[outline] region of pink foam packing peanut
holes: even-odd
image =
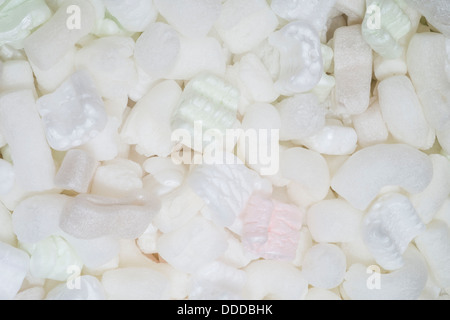
[[[262,258],[274,260],[283,260],[290,261],[295,258],[297,248],[300,237],[300,230],[302,223],[304,212],[296,206],[280,202],[276,200],[259,195],[252,195],[242,216],[244,225],[242,239],[245,248]]]

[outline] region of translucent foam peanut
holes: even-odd
[[[159,201],[155,198],[137,197],[137,199],[117,198],[110,198],[92,195],[79,195],[69,201],[64,209],[60,221],[60,228],[64,231],[73,236],[82,239],[93,239],[105,236],[111,236],[119,238],[137,238],[142,234],[150,223],[154,215],[159,209]]]
[[[50,20],[33,33],[26,39],[24,44],[25,52],[30,61],[39,68],[45,70],[49,69],[61,60],[68,51],[83,37],[93,30],[95,23],[95,12],[94,8],[90,2],[86,0],[74,0],[64,2]]]
[[[75,191],[79,193],[87,193],[90,187],[91,182],[99,163],[85,151],[77,149],[72,149],[67,152],[61,165],[55,177],[55,185],[59,188]]]
[[[29,265],[29,256],[23,251],[0,241],[0,281],[2,284],[0,288],[0,300],[12,300],[21,287],[23,281],[27,273]]]
[[[278,80],[275,84],[276,89],[283,95],[290,95],[309,91],[315,87],[319,82],[322,76],[323,70],[323,64],[321,48],[318,32],[307,23],[300,21],[296,21],[290,23],[278,31],[270,35],[269,39],[269,43],[280,51],[280,72]]]
[[[346,274],[342,288],[345,293],[350,299],[357,300],[416,300],[420,295],[426,284],[428,276],[427,266],[422,256],[414,247],[410,247],[404,254],[405,264],[403,267],[393,272],[381,274],[379,269],[374,269],[374,266],[367,266],[360,264],[355,264],[350,267]]]
[[[49,291],[45,299],[48,300],[106,300],[105,290],[99,280],[95,277],[90,275],[83,275],[68,283],[65,283],[58,285]]]
[[[171,80],[162,82],[157,85],[145,96],[136,104],[126,119],[121,131],[121,136],[124,141],[129,144],[136,145],[136,151],[149,157],[155,155],[166,157],[172,152],[172,147],[174,144],[171,139],[170,117],[179,100],[182,91],[177,83]]]
[[[340,248],[331,244],[317,244],[308,250],[304,258],[302,265],[302,272],[309,284],[315,287],[326,289],[331,289],[337,287],[344,279],[346,268],[346,257]]]
[[[221,0],[178,0],[174,1],[154,0],[156,6],[161,14],[168,22],[168,23],[176,28],[178,32],[188,37],[202,37],[207,35],[220,15],[221,11]]]
[[[280,136],[280,140],[297,140],[311,136],[319,132],[325,126],[325,110],[319,103],[317,97],[313,94],[308,93],[306,94],[300,94],[287,98],[280,102],[277,106],[280,116],[281,121]]]
[[[124,1],[110,0],[106,0],[104,3],[107,10],[120,24],[126,30],[133,32],[143,32],[148,25],[154,21],[155,21],[158,13],[153,0],[128,0]]]
[[[248,202],[246,209],[242,214],[243,223],[242,242],[247,249],[254,254],[266,259],[292,261],[295,257],[300,235],[299,231],[301,227],[304,213],[298,207],[280,202],[260,195],[253,195]]]
[[[247,274],[247,281],[244,288],[244,298],[251,300],[271,299],[278,300],[300,300],[304,299],[308,291],[308,283],[301,271],[288,262],[264,260],[257,260],[249,264],[244,270]]]
[[[362,210],[366,209],[369,205],[376,197],[381,189],[386,186],[398,186],[413,194],[421,192],[428,186],[432,178],[433,170],[431,160],[423,153],[408,145],[396,144],[390,145],[381,144],[369,147],[361,150],[352,155],[337,172],[331,181],[331,185],[334,190],[356,208]]]
[[[427,225],[426,231],[418,236],[415,240],[417,246],[421,253],[423,254],[432,274],[433,278],[441,288],[446,288],[450,286],[449,266],[450,252],[450,231],[448,226],[442,221],[436,220]]]
[[[55,172],[55,167],[50,148],[47,143],[39,114],[36,109],[35,99],[31,90],[18,91],[3,95],[0,99],[0,131],[8,144],[10,149],[11,155],[14,165],[16,180],[21,187],[28,191],[42,191],[51,189],[54,185],[53,181]]]
[[[364,242],[380,266],[387,270],[395,270],[401,268],[404,264],[403,254],[406,250],[410,242],[418,235],[426,229],[412,204],[408,198],[400,194],[393,193],[385,195],[376,201],[369,210],[363,221],[362,229]]]
[[[438,212],[450,194],[450,168],[448,159],[438,154],[433,154],[429,156],[433,165],[433,178],[427,188],[422,192],[411,196],[411,200],[419,215],[424,223],[429,223]]]
[[[430,2],[431,1],[417,0],[408,0],[405,2],[417,10],[426,17],[427,21],[436,28],[443,34],[447,37],[450,37],[450,25],[448,19],[450,13],[450,9],[447,2],[443,0]]]
[[[8,162],[2,159],[0,159],[0,193],[1,195],[5,195],[9,193],[12,189],[14,185],[15,181],[15,177],[14,170],[13,166]]]
[[[189,273],[193,273],[206,264],[213,261],[219,257],[225,252],[227,245],[226,236],[224,230],[214,225],[210,222],[199,216],[190,219],[190,222],[178,229],[163,235],[158,239],[158,251],[162,258],[175,268]]]
[[[335,92],[335,96],[337,107],[349,114],[359,114],[365,111],[369,105],[370,92],[372,76],[372,51],[361,35],[361,25],[356,25],[352,26],[339,28],[335,31],[334,40],[334,66],[336,83]]]
[[[356,115],[352,117],[354,127],[357,134],[358,140],[358,144],[364,147],[372,145],[379,144],[384,142],[388,139],[389,133],[382,115],[378,101],[374,101],[366,111],[360,114]]]
[[[46,132],[47,139],[51,147],[56,150],[64,151],[84,144],[95,137],[105,128],[107,120],[107,116],[104,108],[104,104],[95,87],[89,74],[84,71],[80,71],[75,73],[60,86],[54,93],[43,96],[38,99],[38,108],[42,118]]]
[[[38,195],[30,197],[24,200],[15,208],[12,220],[14,231],[17,236],[18,240],[24,243],[34,244],[58,232],[59,232],[59,220],[65,206],[70,199],[70,197],[59,194],[49,194],[45,195]]]
[[[260,0],[253,0],[244,2],[237,0],[228,0],[223,3],[221,14],[215,25],[217,31],[228,49],[234,54],[240,54],[249,51],[265,39],[277,27],[278,23],[276,15],[270,9],[266,1]]]
[[[362,218],[362,212],[354,208],[344,200],[340,199],[335,199],[331,200],[323,200],[312,206],[311,206],[307,212],[307,225],[312,236],[315,241],[321,243],[329,242],[333,243],[342,242],[350,242],[356,240],[359,232],[360,232],[360,225]]]
[[[389,130],[396,139],[419,149],[427,150],[433,146],[435,139],[435,133],[428,123],[423,112],[422,106],[417,96],[414,88],[408,77],[404,76],[395,76],[384,80],[379,83],[378,88],[379,103],[381,108],[381,112]]]
[[[102,277],[101,282],[105,290],[107,298],[111,300],[163,300],[169,298],[169,282],[166,276],[160,272],[151,268],[133,268],[121,268],[105,272]]]

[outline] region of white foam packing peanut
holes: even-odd
[[[149,173],[162,185],[166,187],[171,190],[181,186],[184,180],[187,170],[185,166],[181,164],[175,164],[174,161],[170,158],[153,157],[146,160],[143,165],[145,171]]]
[[[258,260],[253,262],[244,269],[247,274],[247,281],[244,290],[244,298],[251,300],[260,300],[265,299],[272,300],[300,300],[304,299],[308,291],[308,283],[300,270],[287,262],[266,260]]]
[[[39,68],[45,70],[49,69],[61,60],[68,51],[83,37],[93,30],[95,23],[95,13],[94,8],[88,0],[73,0],[64,2],[52,18],[37,30],[30,35],[25,41],[24,46],[28,59]],[[74,11],[72,6],[78,6],[79,14],[78,18],[73,16]],[[73,14],[69,16],[68,12]]]
[[[366,0],[337,0],[335,7],[337,10],[345,14],[348,18],[348,25],[360,24],[363,20],[366,7]]]
[[[19,290],[26,275],[29,265],[29,256],[23,251],[0,241],[0,281],[2,284],[0,288],[0,300],[12,300]]]
[[[4,61],[2,71],[0,74],[0,91],[5,92],[28,89],[33,91],[35,91],[34,84],[33,72],[28,61],[20,60],[14,60],[10,61]]]
[[[432,274],[433,278],[441,288],[448,288],[450,285],[449,266],[450,252],[450,231],[448,226],[442,221],[434,221],[427,225],[427,230],[415,239],[416,244],[421,253],[423,254]]]
[[[433,171],[431,160],[425,154],[410,146],[401,144],[381,144],[365,148],[353,154],[342,166],[332,178],[331,185],[334,190],[356,208],[362,210],[366,209],[369,205],[376,197],[382,188],[388,186],[398,186],[413,194],[421,192],[428,186],[432,179]]]
[[[187,224],[171,232],[164,234],[157,241],[158,251],[162,258],[174,267],[185,272],[192,273],[208,263],[213,261],[222,255],[225,251],[227,247],[227,243],[225,231],[200,216],[196,216]]]
[[[77,238],[89,240],[106,236],[111,236],[119,238],[137,238],[142,234],[150,223],[153,217],[160,208],[159,200],[146,196],[139,196],[135,199],[119,198],[113,198],[91,195],[79,195],[69,200],[63,211],[60,222],[60,229]]]
[[[110,99],[115,99],[127,96],[131,88],[137,77],[134,60],[132,58],[134,51],[135,43],[131,37],[115,36],[97,39],[89,43],[77,52],[75,59],[75,65],[77,69],[83,69],[87,71],[91,74],[100,95],[105,98]]]
[[[246,273],[242,270],[237,269],[220,262],[214,262],[201,268],[192,276],[189,295],[189,299],[194,300],[235,300],[242,299],[242,290],[247,279]]]
[[[84,275],[77,277],[76,273],[75,275],[76,277],[67,283],[60,284],[56,286],[56,287],[49,291],[45,299],[48,300],[105,300],[106,298],[105,290],[100,282],[96,277],[89,275]]]
[[[136,145],[136,150],[140,153],[150,157],[154,155],[165,157],[169,155],[172,151],[173,142],[171,140],[170,115],[178,102],[182,91],[176,82],[168,80],[160,83],[156,86],[134,106],[123,126],[121,132],[121,136],[124,141],[129,144]]]
[[[429,22],[443,34],[447,37],[450,37],[450,25],[448,19],[450,12],[450,8],[447,2],[442,0],[440,1],[435,1],[431,2],[422,0],[406,0],[407,4],[418,10],[422,14],[423,14]]]
[[[425,230],[425,226],[422,222],[411,202],[407,197],[400,194],[393,193],[384,195],[375,202],[369,210],[363,221],[362,229],[364,242],[380,266],[387,270],[395,270],[401,268],[404,264],[403,254],[406,250],[411,240]]]
[[[223,3],[221,14],[215,25],[215,27],[226,46],[233,54],[240,54],[249,51],[265,39],[271,32],[275,30],[278,24],[277,17],[270,9],[266,1],[262,0],[249,0],[244,3],[238,0],[228,0]]]
[[[102,277],[101,282],[105,290],[106,295],[109,300],[164,300],[169,298],[169,282],[166,276],[159,271],[149,268],[133,268],[121,268],[105,272]]]
[[[280,114],[281,123],[280,134],[280,138],[282,141],[289,140],[297,140],[311,136],[319,132],[325,126],[325,117],[326,111],[319,103],[318,98],[313,94],[308,93],[304,94],[299,94],[285,99],[278,104],[277,108]]]
[[[362,37],[360,24],[352,26],[339,28],[335,31],[334,44],[334,66],[336,83],[335,92],[335,99],[338,108],[342,108],[344,112],[352,115],[362,113],[368,108],[369,104],[370,92],[372,76],[372,51]]]
[[[12,216],[10,212],[4,205],[0,203],[0,242],[11,245],[15,245],[16,243],[16,236],[13,229],[12,222]]]
[[[160,13],[164,18],[182,34],[188,37],[199,37],[206,36],[213,26],[216,21],[219,17],[221,12],[221,0],[177,0],[173,1],[157,0],[153,0]]]
[[[107,116],[104,108],[104,104],[95,87],[89,74],[84,71],[80,71],[75,73],[62,84],[54,93],[42,96],[37,100],[39,112],[42,118],[46,132],[47,139],[51,147],[56,150],[64,151],[81,145],[96,137],[106,126]]]
[[[319,82],[322,76],[323,70],[323,64],[321,47],[318,32],[307,23],[300,21],[296,21],[290,23],[278,31],[270,35],[269,39],[269,43],[280,51],[280,73],[277,81],[274,87],[283,95],[289,95],[306,92],[314,88]]]
[[[364,147],[381,143],[386,142],[387,138],[388,140],[389,133],[382,115],[378,101],[374,101],[366,111],[360,114],[352,116],[353,125],[357,134],[358,140],[358,144]]]
[[[16,207],[12,216],[12,220],[14,231],[17,236],[18,240],[25,243],[34,244],[58,232],[59,230],[59,220],[65,206],[70,199],[69,196],[57,194],[48,194],[46,195],[38,195],[30,197],[24,200]]]
[[[436,131],[437,137],[444,150],[450,153],[450,139],[448,138],[450,129],[450,82],[445,70],[445,61],[447,60],[446,45],[446,39],[442,34],[427,32],[416,34],[413,36],[408,47],[407,58],[408,71],[424,110],[426,118],[429,123]],[[426,66],[420,61],[427,61]]]
[[[427,266],[421,254],[413,247],[409,247],[404,255],[405,265],[401,268],[390,273],[380,274],[380,270],[374,270],[362,264],[355,264],[351,266],[347,272],[343,286],[343,290],[348,297],[353,300],[416,300],[420,295],[426,284],[428,276]]]
[[[328,0],[315,2],[307,0],[275,0],[271,2],[271,9],[280,17],[289,21],[300,20],[305,20],[312,24],[319,33],[324,29],[329,14],[336,2],[336,0]]]
[[[13,166],[8,162],[2,159],[0,159],[0,193],[1,195],[5,195],[9,193],[12,189],[14,185],[15,181],[15,177],[14,170]]]
[[[377,80],[381,81],[390,77],[400,75],[406,75],[408,70],[407,71],[406,58],[405,60],[406,55],[399,58],[393,59],[386,59],[379,55],[374,54],[374,74]]]
[[[437,213],[444,203],[448,198],[450,194],[450,167],[448,159],[440,155],[434,154],[429,156],[433,165],[433,178],[427,188],[422,192],[411,196],[411,200],[419,215],[424,223],[429,223]]]
[[[339,199],[334,199],[332,200],[323,200],[310,207],[307,213],[307,225],[312,236],[315,241],[321,243],[327,243],[348,242],[356,240],[359,232],[360,232],[360,224],[362,219],[363,213],[350,205],[345,200]]]
[[[157,15],[157,11],[154,4],[154,1],[150,0],[128,0],[124,1],[110,0],[105,0],[104,3],[107,10],[120,24],[124,28],[129,31],[136,32],[143,32],[150,23],[156,20]]]
[[[425,118],[421,104],[417,96],[414,88],[408,77],[404,76],[394,76],[381,81],[378,86],[378,90],[379,102],[383,118],[386,122],[387,126],[394,137],[400,141],[408,144],[419,149],[427,150],[433,146],[435,139],[435,132],[430,126]]]
[[[55,177],[55,186],[67,190],[72,190],[81,193],[87,193],[90,187],[92,179],[99,164],[95,159],[83,150],[76,149],[72,149],[67,152],[61,165]]]
[[[121,122],[116,117],[112,116],[108,116],[105,128],[94,138],[89,141],[83,145],[79,147],[81,149],[85,151],[97,161],[106,161],[111,160],[117,157],[119,153],[120,145],[119,127],[121,126]]]
[[[251,196],[254,191],[263,189],[263,181],[257,173],[247,168],[244,164],[240,162],[233,156],[232,158],[235,164],[205,164],[197,166],[192,172],[188,178],[188,182],[193,191],[204,200],[206,205],[211,210],[211,219],[218,225],[224,227],[229,227],[233,225],[238,215],[242,212]]]
[[[55,171],[55,167],[50,148],[47,143],[39,114],[36,109],[35,99],[31,90],[18,91],[3,95],[0,99],[0,131],[8,144],[10,149],[11,155],[14,165],[16,180],[22,188],[28,191],[44,191],[52,188]]]
[[[308,300],[322,300],[320,301],[327,300],[343,300],[337,294],[332,291],[319,288],[310,288],[307,295],[305,299]]]
[[[330,184],[330,173],[325,159],[319,154],[313,151],[302,148],[291,148],[281,153],[280,158],[280,169],[282,176],[290,181],[288,188],[288,192],[291,199],[298,205],[304,205],[308,203],[319,201],[325,198],[328,192]]]

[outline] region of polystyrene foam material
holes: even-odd
[[[337,287],[344,279],[346,268],[346,256],[338,246],[330,244],[317,244],[308,250],[304,258],[302,265],[302,273],[310,285],[324,289],[331,289]]]
[[[97,168],[92,182],[91,193],[98,195],[109,197],[125,197],[134,193],[143,188],[142,176],[143,174],[141,167],[137,163],[127,159],[122,159],[118,158],[107,162]]]
[[[175,164],[171,158],[152,157],[146,160],[143,165],[145,171],[152,175],[160,184],[169,188],[174,189],[178,188],[183,183],[187,170],[186,166],[179,164]]]
[[[51,236],[33,245],[21,244],[30,255],[30,266],[29,271],[32,276],[37,278],[57,280],[58,281],[65,281],[72,275],[67,271],[71,268],[78,267],[81,271],[83,264],[75,251],[66,240],[58,236]]]
[[[449,266],[450,252],[450,229],[443,221],[434,221],[427,225],[427,230],[418,236],[415,240],[416,245],[422,254],[423,254],[432,274],[433,278],[441,288],[446,288],[450,286]]]
[[[190,80],[199,74],[205,72],[213,73],[219,76],[224,76],[226,69],[226,58],[225,53],[220,43],[214,37],[190,38],[180,36],[180,52],[173,67],[166,77],[168,79],[181,80]]]
[[[293,183],[300,186],[303,191],[304,195],[298,193],[294,195],[291,191],[299,190],[295,187],[288,191],[290,197],[303,197],[310,198],[313,202],[323,200],[328,192],[330,184],[330,174],[325,160],[321,155],[316,152],[302,148],[291,148],[281,153],[280,164],[280,169],[283,177],[291,181],[291,186]]]
[[[9,193],[12,189],[14,185],[15,181],[15,177],[14,170],[13,166],[8,162],[2,159],[0,159],[0,193],[1,195],[5,195]]]
[[[369,210],[363,221],[362,229],[364,242],[375,258],[377,263],[383,268],[387,270],[395,270],[401,268],[404,264],[403,254],[406,250],[410,242],[418,235],[425,230],[425,226],[422,222],[411,202],[407,197],[400,194],[391,193],[383,196],[376,201]]]
[[[244,2],[237,0],[228,0],[223,3],[221,14],[215,25],[220,36],[229,50],[234,54],[241,54],[249,51],[265,39],[270,33],[276,29],[278,22],[276,15],[270,9],[266,1],[260,0],[253,0]]]
[[[366,8],[366,0],[337,0],[335,5],[335,9],[345,14],[348,18],[348,25],[360,24],[363,20]]]
[[[371,48],[382,56],[389,59],[394,59],[400,57],[402,54],[404,49],[399,42],[400,39],[409,33],[413,26],[407,14],[402,9],[399,4],[399,1],[371,0],[366,3],[368,8],[362,25],[362,33],[364,38]]]
[[[304,145],[310,149],[322,154],[333,155],[343,155],[352,154],[355,150],[357,146],[357,135],[355,129],[343,126],[340,121],[328,121],[324,127],[317,133],[301,140],[303,145]]]
[[[323,73],[321,78],[319,82],[311,91],[311,93],[315,94],[319,100],[320,103],[324,103],[327,101],[335,86],[335,78],[325,73]]]
[[[327,0],[318,2],[314,2],[306,0],[275,0],[271,2],[271,9],[279,16],[284,19],[289,21],[300,20],[306,21],[312,24],[319,33],[323,30],[327,21],[329,13],[336,2],[336,0]]]
[[[87,193],[90,187],[91,182],[99,163],[91,156],[83,150],[76,149],[72,149],[67,152],[61,165],[55,177],[55,185],[59,188],[75,191],[79,193]]]
[[[405,56],[407,55],[405,50],[405,55],[401,57],[393,59],[386,59],[379,55],[374,54],[374,73],[377,80],[381,81],[386,79],[390,77],[401,75],[406,75],[408,70],[407,69],[406,61]]]
[[[201,217],[197,216],[190,220],[190,222],[174,231],[164,234],[158,240],[158,251],[162,258],[175,268],[188,273],[193,273],[206,264],[213,261],[219,257],[225,252],[227,245],[226,235],[224,230],[218,227]]]
[[[255,300],[268,299],[291,300],[300,300],[304,299],[308,291],[308,284],[301,271],[287,262],[264,260],[257,260],[248,265],[244,270],[247,272],[247,281],[244,290],[244,295],[245,299]],[[294,286],[290,285],[293,283],[297,284]]]
[[[279,50],[274,47],[269,43],[268,38],[259,44],[251,50],[251,53],[254,53],[261,61],[266,68],[270,75],[273,80],[277,80],[280,70],[280,54]]]
[[[49,291],[45,299],[48,300],[105,300],[106,298],[105,290],[100,282],[96,277],[89,275],[83,275],[78,277],[80,278],[71,279],[70,284],[64,283],[56,286],[56,287]]]
[[[60,226],[62,230],[75,237],[88,240],[110,235],[119,238],[137,238],[142,234],[150,223],[154,215],[159,211],[160,207],[159,200],[146,196],[128,199],[126,198],[111,198],[85,194],[87,195],[79,195],[71,199],[64,209],[60,221]]]
[[[450,37],[450,25],[448,19],[450,12],[450,8],[445,0],[431,2],[422,0],[408,0],[405,2],[417,10],[426,17],[427,21],[441,32],[447,37]]]
[[[158,229],[165,233],[173,231],[179,228],[185,224],[203,208],[205,204],[202,198],[200,198],[188,185],[184,185],[168,194],[163,196],[161,209],[155,217],[153,222]]]
[[[356,239],[350,242],[346,242],[340,243],[340,247],[346,256],[348,266],[359,263],[360,264],[368,265],[372,265],[377,264],[373,256],[365,244],[362,236],[361,227]]]
[[[243,163],[239,163],[237,158],[231,157],[237,163],[233,164],[206,164],[197,166],[192,172],[188,178],[188,182],[193,191],[201,198],[205,201],[206,206],[211,210],[211,219],[218,225],[224,227],[230,227],[238,216],[244,209],[253,192],[263,188],[263,182],[259,175],[255,172],[246,167]]]
[[[130,0],[122,1],[106,0],[104,3],[107,10],[120,24],[126,30],[134,32],[143,32],[149,24],[156,20],[158,12],[153,3],[153,1],[143,0]]]
[[[372,78],[372,51],[362,37],[360,25],[338,28],[335,33],[334,42],[334,66],[336,83],[335,92],[335,98],[338,108],[342,108],[344,112],[352,115],[363,113],[369,106],[370,91]]]
[[[304,257],[307,251],[313,246],[313,242],[311,234],[309,230],[306,226],[303,226],[299,233],[299,241],[297,247],[295,258],[292,260],[292,264],[297,267],[302,265]]]
[[[280,114],[281,123],[280,134],[281,141],[301,139],[318,133],[325,126],[325,110],[319,103],[317,97],[313,94],[308,93],[306,94],[300,94],[285,99],[278,104],[277,108]]]
[[[395,76],[384,80],[379,83],[378,88],[379,103],[381,108],[381,112],[389,130],[396,139],[404,143],[406,143],[416,148],[426,150],[433,146],[435,139],[435,132],[430,126],[425,118],[421,104],[417,96],[414,88],[409,78],[405,76]]]
[[[31,90],[18,91],[3,95],[0,99],[0,131],[8,144],[10,149],[11,155],[14,165],[16,180],[22,188],[28,191],[42,191],[51,189],[54,185],[53,181],[55,172],[55,167],[50,148],[47,143],[43,127],[38,113],[36,109],[35,99]]]
[[[109,300],[163,300],[169,298],[169,281],[162,273],[150,268],[121,268],[105,272],[102,277],[101,282],[105,290],[106,295]]]
[[[441,207],[438,211],[434,218],[434,220],[439,220],[445,222],[450,228],[450,200],[448,197],[444,202]]]
[[[88,0],[75,0],[64,2],[55,14],[46,23],[33,33],[25,40],[24,45],[25,51],[29,60],[39,68],[45,70],[49,69],[61,60],[68,51],[83,37],[93,30],[95,23],[95,13],[94,8]]]
[[[133,58],[135,46],[135,41],[130,37],[116,36],[97,39],[89,43],[77,52],[75,59],[75,65],[77,69],[84,69],[90,73],[100,95],[104,98],[111,99],[115,99],[127,96],[132,87],[132,84],[136,82],[137,75]]]
[[[335,191],[357,209],[365,210],[376,197],[382,188],[386,186],[399,186],[408,192],[413,194],[422,192],[428,186],[432,179],[433,171],[431,160],[427,156],[427,155],[408,145],[398,144],[389,145],[385,144],[379,144],[377,145],[365,148],[353,154],[344,164],[332,178],[331,185],[334,191]]]
[[[275,32],[269,36],[269,43],[280,51],[280,72],[278,80],[275,84],[275,89],[283,95],[289,95],[306,92],[314,88],[319,82],[322,76],[323,70],[323,64],[321,47],[318,32],[309,24],[302,21],[296,21],[288,24],[280,30]]]
[[[46,131],[47,139],[51,147],[56,150],[64,151],[84,144],[98,135],[106,127],[107,117],[103,102],[97,92],[90,75],[84,71],[79,71],[66,80],[54,93],[43,96],[38,99],[38,107]]]
[[[354,127],[357,134],[358,140],[358,144],[363,147],[367,147],[373,145],[383,143],[387,141],[389,133],[382,115],[378,101],[374,101],[366,111],[360,114],[356,115],[352,117]]]
[[[168,156],[172,151],[172,147],[174,144],[171,139],[170,117],[179,100],[182,91],[178,84],[174,81],[168,80],[158,84],[144,97],[135,105],[125,122],[121,131],[121,136],[124,141],[129,144],[136,145],[136,151],[149,157],[153,155],[164,157]]]
[[[17,294],[27,273],[29,265],[29,256],[23,251],[0,241],[0,281],[2,284],[0,288],[0,300],[11,300]]]
[[[122,123],[118,119],[114,117],[108,116],[105,128],[94,138],[89,141],[79,148],[85,151],[97,161],[108,161],[113,159],[118,156],[121,142],[118,130]]]
[[[353,300],[416,300],[420,295],[426,284],[428,276],[427,267],[423,257],[412,245],[404,254],[405,264],[403,267],[393,272],[380,274],[379,270],[360,264],[353,264],[346,273],[345,280],[342,287],[346,295]]]
[[[160,13],[163,17],[183,35],[189,37],[202,37],[207,35],[220,15],[222,8],[221,0],[178,0],[174,1],[156,0],[154,2]]]
[[[58,232],[59,230],[59,220],[64,208],[70,199],[68,196],[57,194],[47,194],[45,195],[38,195],[30,197],[24,200],[16,207],[12,216],[12,220],[14,231],[17,236],[18,240],[24,243],[34,244]]]
[[[43,300],[46,294],[44,288],[36,286],[36,287],[29,288],[24,290],[21,290],[14,298],[14,300],[23,300],[27,301],[36,300]]]
[[[434,154],[429,156],[433,164],[433,177],[430,184],[428,186],[423,192],[411,196],[411,200],[419,215],[424,223],[429,223],[438,212],[450,195],[450,168],[448,159],[440,155]]]
[[[256,257],[246,250],[243,245],[239,238],[233,233],[227,230],[227,249],[218,260],[226,264],[226,265],[234,267],[239,269],[244,267],[248,265],[252,260],[256,259]]]
[[[16,242],[16,236],[13,229],[12,220],[12,216],[8,209],[2,204],[0,202],[0,242],[14,246],[15,246]]]
[[[220,262],[214,262],[199,269],[192,277],[189,295],[189,300],[233,300],[242,299],[242,290],[247,279],[246,273],[242,270],[237,269]]]
[[[340,296],[332,291],[313,287],[315,288],[309,288],[308,293],[305,298],[307,300],[322,300],[320,301],[329,300],[342,300]]]
[[[242,240],[244,247],[254,254],[265,259],[291,261],[295,258],[297,248],[299,241],[299,231],[301,227],[304,214],[298,207],[284,203],[259,195],[253,195],[249,200],[245,210],[242,214],[243,224]]]
[[[28,61],[20,60],[13,60],[4,62],[0,78],[0,89],[2,93],[20,90],[28,90],[35,91],[34,85],[34,81],[33,72]]]
[[[332,200],[325,200],[321,201],[309,208],[307,215],[307,224],[313,238],[316,242],[323,243],[327,242],[331,243],[346,242],[350,242],[356,240],[359,232],[362,218],[362,212],[354,208],[344,200],[340,199],[336,199]]]

